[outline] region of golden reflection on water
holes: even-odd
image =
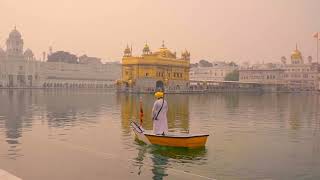
[[[153,127],[151,117],[151,113],[153,105],[155,99],[152,95],[146,94],[136,95],[138,94],[118,94],[118,99],[120,100],[121,108],[121,124],[123,129],[125,133],[129,133],[131,131],[130,126],[130,122],[131,120],[135,121],[139,121],[139,117],[140,109],[139,100],[142,96],[144,114],[143,127],[147,130],[151,130]],[[165,98],[168,103],[168,107],[169,107],[167,115],[168,121],[168,126],[170,131],[173,131],[183,133],[187,132],[189,129],[189,96],[183,95],[167,95]]]
[[[151,146],[147,146],[137,142],[137,146],[138,152],[133,165],[138,166],[138,170],[137,174],[139,175],[144,172],[142,167],[147,164],[144,162],[151,162],[150,166],[152,167],[153,179],[162,179],[168,175],[167,170],[169,167],[170,159],[175,159],[181,161],[179,162],[186,161],[184,162],[191,161],[188,163],[196,163],[197,160],[202,161],[206,155],[206,151],[205,147],[196,149],[178,148],[171,147]],[[155,99],[152,95],[144,94],[139,95],[133,94],[118,94],[118,98],[120,102],[121,106],[121,122],[122,128],[125,134],[128,134],[132,131],[130,127],[130,121],[135,120],[139,121],[140,105],[139,103],[140,97],[142,98],[144,115],[143,127],[148,130],[152,129],[151,113],[153,105]],[[167,100],[169,109],[167,114],[169,130],[174,132],[187,133],[189,130],[189,95],[168,95],[164,98]],[[146,160],[147,157],[150,160]]]
[[[137,155],[134,159],[133,165],[138,167],[137,175],[143,174],[143,166],[147,166],[151,167],[151,170],[153,174],[152,179],[160,180],[167,176],[168,176],[168,168],[172,168],[169,163],[172,163],[172,159],[176,160],[177,162],[187,164],[185,163],[197,164],[197,162],[201,162],[201,164],[206,164],[206,159],[205,159],[207,151],[205,147],[193,149],[183,148],[170,147],[158,146],[154,145],[150,146],[143,144],[140,142],[136,142],[140,145],[137,147],[138,151]],[[149,158],[151,160],[151,164],[145,162],[149,162]],[[178,171],[183,171],[182,169]]]

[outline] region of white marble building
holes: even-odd
[[[304,62],[303,56],[296,46],[296,49],[292,52],[291,57],[291,62],[292,63],[288,64],[284,61],[283,69],[285,70],[284,75],[284,80],[285,82],[291,90],[316,90],[318,85],[317,78],[317,77],[319,73],[319,65],[316,63],[312,63],[311,59],[307,62]]]
[[[265,68],[263,69],[243,69],[239,70],[239,81],[242,82],[250,83],[269,84],[284,84],[283,77],[284,70],[280,69],[277,69]]]
[[[224,81],[226,75],[232,72],[237,69],[237,67],[232,65],[230,65],[224,62],[212,62],[213,66],[211,67],[194,67],[190,68],[190,70],[189,74],[190,80],[201,81]]]
[[[240,82],[254,82],[264,84],[262,83],[284,84],[288,90],[293,91],[313,91],[318,89],[320,84],[319,83],[319,79],[320,67],[318,63],[313,63],[311,57],[306,63],[300,51],[296,48],[291,54],[290,62],[288,62],[284,59],[282,60],[282,64],[270,64],[271,66],[262,65],[258,67],[253,67],[239,70]]]
[[[318,79],[317,84],[318,82],[317,89],[320,93],[320,73],[318,73]]]
[[[28,49],[23,52],[23,48],[24,42],[22,38],[20,33],[14,28],[9,35],[9,37],[6,41],[6,51],[0,48],[0,87],[36,87],[41,86],[39,73],[40,71],[40,62],[35,60],[32,50]]]
[[[115,63],[101,64],[76,64],[60,62],[46,62],[41,64],[41,73],[44,78],[42,85],[44,87],[72,88],[108,88],[113,86],[120,77],[120,64]]]
[[[95,62],[90,63],[90,59],[82,59],[82,61],[78,63],[56,62],[44,62],[35,59],[33,52],[29,49],[23,50],[24,42],[20,33],[15,27],[10,33],[8,38],[6,41],[6,50],[0,48],[0,87],[5,88],[108,88],[113,86],[120,77],[121,67],[119,63],[99,63],[98,59],[91,59]]]

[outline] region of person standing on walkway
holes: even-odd
[[[164,135],[168,133],[167,113],[168,107],[166,100],[164,100],[164,93],[162,92],[157,92],[156,91],[155,96],[157,99],[154,103],[152,110],[153,124],[153,130],[156,135]]]

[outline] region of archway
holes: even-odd
[[[33,76],[32,75],[28,75],[28,77],[29,85],[28,83],[29,87],[32,87],[33,85]]]
[[[14,83],[13,82],[14,76],[12,75],[10,75],[8,76],[9,82],[8,86],[11,87],[13,87]]]
[[[159,80],[160,81],[156,81],[156,90],[162,90],[163,92],[164,88],[164,84],[163,81]]]

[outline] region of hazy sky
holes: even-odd
[[[15,25],[22,34],[25,42],[25,46],[33,50],[37,57],[41,57],[41,51],[48,51],[48,46],[53,46],[53,50],[67,50],[79,55],[86,53],[91,56],[96,56],[108,60],[120,60],[127,42],[133,45],[134,54],[140,55],[144,44],[147,41],[153,51],[158,50],[163,39],[169,48],[179,53],[186,48],[191,51],[192,61],[203,59],[213,60],[217,59],[256,62],[278,61],[282,55],[289,57],[297,42],[304,56],[312,55],[316,60],[316,42],[312,35],[315,31],[320,31],[320,0],[113,0],[0,0],[0,46],[4,48],[6,38]]]

